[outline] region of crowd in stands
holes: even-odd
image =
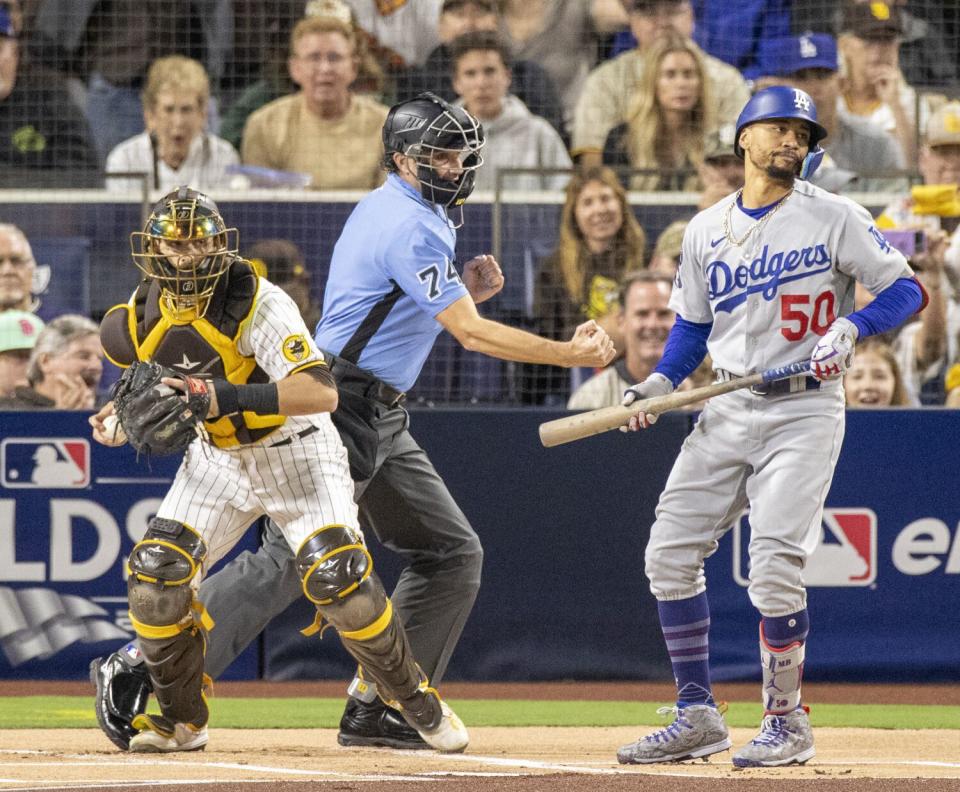
[[[483,188],[493,186],[497,169],[613,165],[633,190],[697,190],[704,186],[700,170],[709,138],[734,121],[753,89],[776,83],[793,83],[813,94],[829,131],[829,165],[819,176],[827,189],[877,189],[868,179],[910,171],[916,163],[918,135],[943,99],[958,88],[957,17],[942,0],[876,2],[809,0],[755,0],[734,4],[708,0],[184,0],[0,0],[0,131],[5,142],[0,161],[14,169],[45,171],[46,185],[71,187],[102,184],[104,171],[145,173],[148,188],[160,194],[171,178],[189,176],[199,189],[254,186],[365,190],[380,183],[377,131],[389,104],[427,90],[482,110],[490,134]],[[512,189],[563,189],[562,179],[520,180]],[[133,189],[130,179],[108,179],[111,189]]]
[[[630,204],[628,191],[696,193],[700,210],[742,187],[744,167],[733,151],[736,118],[753,90],[780,83],[802,88],[813,97],[828,136],[815,183],[830,191],[902,194],[877,219],[883,231],[916,231],[910,259],[931,299],[926,312],[893,337],[866,345],[848,379],[850,405],[960,404],[960,103],[960,11],[945,0],[842,0],[403,0],[0,0],[0,187],[104,187],[121,195],[160,194],[180,184],[218,192],[255,187],[320,190],[369,190],[383,182],[380,131],[390,104],[428,90],[463,106],[482,122],[487,137],[478,190],[544,191],[563,198],[555,251],[537,263],[529,322],[549,338],[564,338],[585,318],[597,319],[624,353],[614,366],[585,384],[565,371],[520,367],[522,400],[582,408],[611,402],[624,384],[641,380],[655,362],[673,318],[665,303],[689,212],[649,239]],[[30,243],[17,228],[0,224],[0,404],[92,405],[102,373],[84,356],[88,327],[74,316],[43,323],[37,318]],[[316,286],[300,251],[286,239],[269,239],[243,251],[293,295],[311,326],[319,316]]]

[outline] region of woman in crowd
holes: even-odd
[[[903,406],[919,406],[909,404],[901,372],[891,347],[880,339],[868,338],[858,345],[852,366],[845,375],[844,384],[846,403],[849,408],[857,408]]]
[[[696,167],[702,163],[705,136],[715,130],[716,124],[705,78],[705,67],[700,53],[689,39],[670,33],[659,39],[644,54],[641,84],[636,92],[636,100],[626,123],[614,129],[608,137],[604,155],[605,162],[651,172],[632,176],[629,187],[638,190],[699,190]]]
[[[142,173],[146,175],[149,190],[169,191],[184,183],[205,191],[225,186],[229,179],[227,168],[239,164],[239,156],[231,144],[205,130],[210,100],[210,83],[204,67],[198,61],[179,55],[173,55],[155,60],[150,67],[142,97],[145,125],[145,132],[123,141],[112,150],[106,160],[107,188],[113,190],[140,190],[140,179],[111,177],[111,174]]]
[[[558,247],[542,265],[536,287],[534,311],[539,332],[547,337],[558,339],[567,337],[571,329],[588,319],[595,319],[612,338],[617,349],[622,351],[623,345],[616,319],[617,309],[618,285],[627,271],[643,268],[645,261],[646,236],[628,204],[625,191],[612,170],[602,166],[575,173],[567,187],[565,202],[561,212]],[[569,378],[563,369],[539,367],[529,375],[538,377],[531,385],[542,399],[545,392],[565,400],[569,392]]]

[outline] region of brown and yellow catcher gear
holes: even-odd
[[[267,383],[270,378],[252,356],[242,356],[236,347],[243,328],[251,320],[257,301],[259,282],[248,262],[236,257],[207,300],[204,315],[187,319],[180,318],[166,306],[162,299],[161,287],[156,281],[146,280],[140,285],[129,302],[110,309],[101,324],[101,342],[107,358],[120,367],[128,367],[138,360],[155,362],[187,375],[226,380],[237,385]],[[267,416],[245,412],[206,421],[205,426],[210,438],[218,447],[225,448],[255,442],[281,426],[286,419],[280,415]],[[320,361],[309,361],[303,367],[323,365]]]
[[[219,279],[235,260],[238,252],[238,230],[227,227],[215,203],[204,194],[183,186],[165,196],[154,206],[142,232],[133,232],[130,238],[133,261],[146,277],[160,284],[162,301],[173,314],[187,318],[199,318],[205,314],[209,300]]]
[[[191,527],[177,521],[154,517],[150,522],[144,538],[133,548],[127,564],[129,613],[163,716],[172,723],[183,722],[202,728],[209,718],[206,702],[202,695],[205,642],[203,631],[213,628],[213,623],[203,607],[195,598],[191,583],[206,556],[206,543]]]
[[[402,708],[415,712],[423,708],[432,708],[425,718],[435,717],[433,697],[428,696],[424,675],[413,657],[404,629],[378,577],[373,570],[373,562],[359,531],[342,525],[328,525],[315,532],[302,543],[296,554],[296,560],[305,595],[315,604],[318,612],[314,623],[302,632],[307,635],[317,634],[324,619],[336,628],[344,646],[363,668],[365,676],[375,683],[382,696]]]

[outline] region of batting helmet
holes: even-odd
[[[426,200],[446,207],[462,205],[474,188],[477,168],[482,164],[481,150],[486,139],[480,122],[463,108],[452,105],[434,93],[424,92],[411,100],[399,103],[391,108],[383,127],[382,134],[386,168],[394,171],[393,154],[398,153],[413,157],[417,162],[417,177],[420,182],[421,193]],[[431,154],[436,151],[460,151],[462,172],[456,179],[443,179],[432,164]]]
[[[813,99],[803,90],[787,86],[773,86],[759,91],[749,100],[738,117],[734,142],[734,152],[739,158],[744,158],[744,153],[739,141],[742,130],[751,124],[766,120],[795,118],[804,120],[808,123],[810,134],[808,152],[801,169],[800,177],[806,179],[811,177],[823,158],[824,152],[819,144],[827,135],[827,131],[817,120],[817,112]]]

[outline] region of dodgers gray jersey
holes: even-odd
[[[756,221],[738,207],[733,194],[698,214],[687,227],[682,244],[682,256],[669,306],[686,321],[713,324],[707,345],[715,366],[738,376],[807,359],[820,336],[825,334],[833,321],[854,311],[854,283],[859,280],[874,296],[900,278],[913,276],[905,258],[884,239],[867,210],[844,197],[829,193],[805,181],[796,180],[794,190],[780,206]],[[729,239],[723,228],[728,217]]]

